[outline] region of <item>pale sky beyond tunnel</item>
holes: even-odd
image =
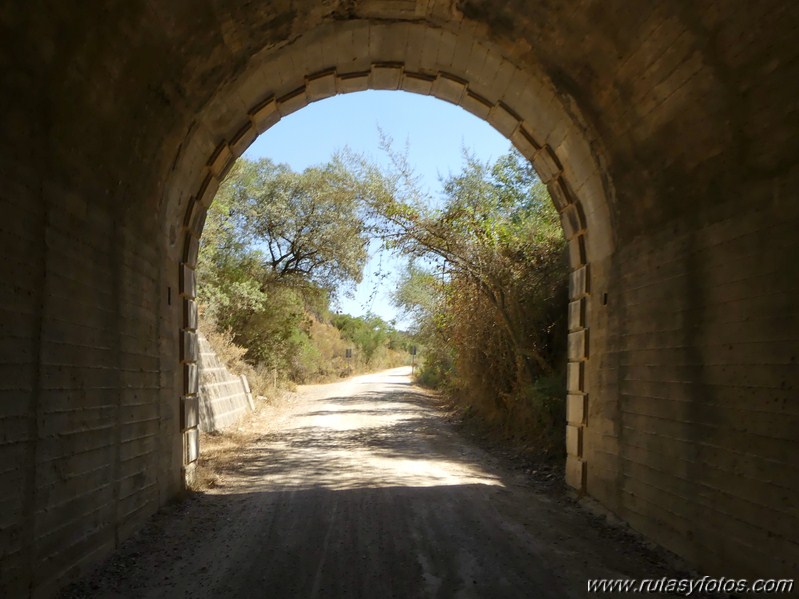
[[[384,161],[385,157],[379,148],[378,127],[394,140],[394,148],[401,151],[408,141],[410,162],[432,197],[438,197],[441,189],[440,178],[459,171],[463,163],[463,148],[467,148],[482,161],[494,160],[510,149],[510,142],[485,122],[458,107],[434,98],[397,91],[367,91],[338,96],[314,103],[284,118],[257,139],[244,155],[251,159],[267,157],[276,162],[288,164],[296,171],[327,161],[335,151],[346,146],[377,161]],[[373,243],[362,283],[356,289],[352,298],[340,297],[339,307],[343,312],[358,316],[371,311],[386,320],[397,319],[400,328],[408,323],[391,303],[390,292],[396,285],[396,273],[403,263],[384,252],[379,252]],[[383,277],[376,276],[379,270],[387,274]]]

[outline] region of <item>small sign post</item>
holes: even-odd
[[[417,348],[415,345],[411,346],[410,351],[412,358],[412,375],[414,374],[415,368],[415,357],[417,353]]]
[[[353,350],[351,348],[347,348],[345,351],[345,356],[347,360],[348,366],[348,370],[352,371],[351,370],[351,362]]]

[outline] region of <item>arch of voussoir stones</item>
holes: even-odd
[[[487,121],[532,162],[558,209],[569,248],[571,272],[570,277],[568,395],[566,435],[568,484],[583,492],[587,473],[582,439],[588,411],[588,387],[586,363],[589,358],[589,327],[590,261],[607,256],[612,250],[612,233],[606,199],[610,191],[600,175],[601,166],[587,128],[562,106],[550,83],[515,66],[496,49],[474,39],[468,32],[460,34],[418,24],[389,25],[357,22],[254,61],[254,65],[222,95],[228,97],[208,109],[204,120],[196,122],[180,152],[170,188],[180,221],[179,248],[176,258],[183,308],[180,336],[180,355],[183,383],[181,414],[185,479],[191,480],[198,455],[197,311],[195,266],[206,213],[225,174],[256,137],[283,118],[310,103],[339,94],[370,90],[398,90],[432,96],[456,105]]]

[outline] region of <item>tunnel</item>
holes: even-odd
[[[256,137],[283,117],[319,99],[360,90],[402,90],[448,101],[489,122],[533,163],[560,213],[570,258],[565,481],[570,487],[702,572],[751,576],[790,576],[799,566],[798,460],[799,244],[798,8],[793,2],[695,2],[419,0],[194,0],[94,3],[79,10],[51,0],[26,3],[0,2],[3,77],[0,104],[2,234],[0,476],[0,588],[10,595],[50,593],[90,568],[186,488],[198,456],[196,260],[205,214],[225,173]]]

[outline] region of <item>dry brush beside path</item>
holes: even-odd
[[[93,574],[66,590],[65,597],[434,597],[583,597],[587,578],[658,577],[674,574],[656,556],[604,526],[574,503],[533,489],[521,474],[512,473],[495,458],[468,442],[446,421],[432,396],[411,384],[406,367],[331,384],[301,387],[296,397],[276,409],[261,409],[235,432],[211,441],[212,459],[203,465],[205,488],[160,512],[144,530],[124,543],[118,552]]]

